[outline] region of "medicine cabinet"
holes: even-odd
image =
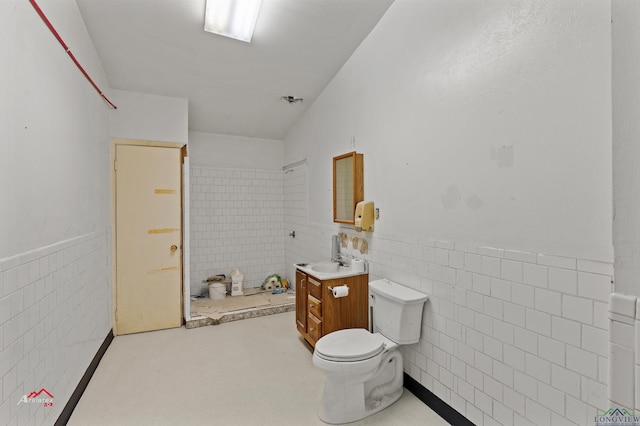
[[[354,218],[355,208],[357,203],[364,200],[363,167],[363,154],[359,154],[354,151],[333,158],[333,221],[337,223],[348,224],[355,224]]]

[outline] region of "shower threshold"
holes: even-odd
[[[295,310],[295,294],[291,293],[272,294],[267,292],[260,292],[259,289],[248,289],[243,296],[227,296],[223,299],[219,300],[213,300],[206,298],[200,298],[191,301],[191,319],[185,322],[185,328],[189,329],[245,319],[281,313]]]

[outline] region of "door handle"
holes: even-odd
[[[173,252],[177,251],[178,248],[177,245],[171,245],[170,250]]]

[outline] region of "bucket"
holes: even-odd
[[[222,283],[213,283],[208,285],[210,299],[214,300],[218,300],[223,299],[226,295],[226,285]]]

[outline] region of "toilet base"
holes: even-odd
[[[347,376],[328,373],[326,379],[322,403],[318,416],[324,422],[330,424],[341,424],[353,422],[370,416],[388,407],[397,401],[403,394],[403,380],[402,357],[399,352],[393,351],[384,357],[379,368],[365,376]]]

